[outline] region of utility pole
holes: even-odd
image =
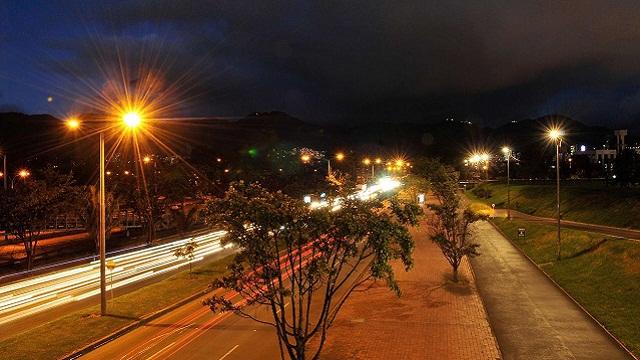
[[[106,246],[106,224],[105,181],[105,156],[104,131],[100,131],[100,140],[99,189],[99,237],[100,269],[100,287],[101,309],[101,315],[105,316],[107,313],[106,276],[106,270],[105,272],[106,264],[105,260],[106,252],[105,248]]]
[[[556,203],[557,226],[557,260],[561,260],[561,235],[560,200],[560,171],[559,150],[562,141],[559,137],[556,142],[556,199],[557,205]]]

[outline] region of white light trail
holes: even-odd
[[[0,325],[72,302],[86,299],[99,294],[99,261],[95,260],[87,264],[77,266],[67,269],[56,271],[0,286]],[[208,256],[221,251],[232,246],[231,244],[225,246],[221,245],[221,238],[227,233],[223,231],[216,231],[202,235],[113,256],[107,257],[106,261],[113,261],[116,265],[113,272],[107,271],[107,289],[115,289],[160,275],[203,260]],[[179,258],[174,255],[175,250],[193,239],[198,245],[195,251],[193,261],[183,257]]]

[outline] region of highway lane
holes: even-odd
[[[279,359],[279,350],[276,333],[273,327],[231,313],[215,314],[201,303],[208,296],[204,296],[165,315],[85,355],[81,359],[93,360],[110,359],[119,360],[160,359],[190,360],[211,359],[223,360]],[[251,314],[262,320],[272,320],[271,312],[264,306],[251,306]],[[312,316],[317,317],[322,306],[322,297],[316,296],[312,302]],[[347,293],[348,285],[336,295],[336,300]],[[367,264],[361,264],[356,273],[364,274]],[[356,275],[346,285],[354,284],[357,280]],[[242,301],[237,296],[233,301]],[[221,289],[216,293],[221,295]]]
[[[82,302],[87,299],[95,298],[99,293],[99,261],[94,261],[90,263],[48,273],[0,286],[0,326],[7,326],[11,323],[65,305]],[[107,258],[107,262],[113,262],[115,268],[111,271],[107,270],[107,288],[116,290],[185,268],[190,260],[183,258],[177,258],[174,254],[174,250],[191,240],[199,244],[194,253],[195,257],[192,262],[199,262],[205,258],[226,250],[220,242],[225,233],[221,231],[215,231],[209,233],[168,243],[113,256]]]

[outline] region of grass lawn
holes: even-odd
[[[181,272],[166,279],[124,295],[115,298],[114,303],[110,303],[110,311],[114,316],[100,317],[94,315],[99,313],[99,305],[82,310],[0,341],[0,359],[25,360],[37,359],[41,360],[52,359],[57,359],[83,346],[103,337],[120,328],[148,314],[161,309],[205,289],[212,280],[225,272],[227,266],[232,259],[233,254],[217,261],[213,261],[194,267],[193,272],[190,276],[188,271]]]
[[[602,235],[567,229],[562,229],[562,261],[555,262],[556,240],[556,227],[515,220],[493,219],[492,221],[555,280],[636,354],[640,354],[640,242],[616,239]],[[528,236],[524,240],[517,237],[517,227],[526,227]]]
[[[624,189],[613,186],[607,187],[600,184],[592,184],[570,185],[561,185],[561,208],[563,219],[568,220],[627,228],[640,228],[640,189]],[[526,185],[511,185],[511,204],[512,208],[524,213],[545,217],[555,217],[555,185]],[[488,204],[494,204],[498,207],[506,207],[507,197],[507,186],[503,182],[481,185],[490,188],[492,196],[487,199],[479,198],[470,190],[465,193],[470,199]]]

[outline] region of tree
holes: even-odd
[[[407,227],[416,224],[421,208],[411,204],[402,204],[392,198],[360,201],[343,197],[340,210],[323,209],[311,210],[299,200],[295,200],[280,192],[271,192],[254,183],[246,184],[241,182],[232,185],[223,198],[210,201],[207,205],[206,216],[208,224],[228,230],[227,240],[237,244],[240,250],[230,266],[228,275],[214,282],[212,286],[228,289],[241,295],[243,301],[235,302],[223,295],[209,298],[205,303],[214,311],[232,311],[239,315],[273,326],[277,333],[282,357],[286,355],[291,359],[318,359],[326,338],[327,332],[342,305],[354,288],[369,278],[383,279],[396,294],[400,293],[390,262],[399,259],[406,271],[411,267],[414,244]],[[266,305],[270,310],[273,319],[265,321],[254,317],[243,305]],[[313,350],[309,350],[309,340],[314,336],[319,336],[319,346]]]
[[[459,180],[459,174],[452,168],[433,160],[421,161],[418,170],[429,179],[433,193],[439,204],[430,204],[429,207],[434,211],[435,217],[432,222],[435,232],[431,237],[432,241],[437,244],[452,268],[454,282],[458,282],[458,269],[465,256],[472,257],[479,255],[478,250],[479,244],[473,242],[470,225],[477,221],[487,219],[486,215],[476,213],[466,207],[462,207],[460,196],[458,192]]]
[[[99,196],[97,187],[94,185],[80,187],[78,197],[77,213],[84,225],[89,237],[95,244],[96,253],[99,252],[98,223],[99,211]],[[118,213],[120,209],[120,200],[114,192],[110,191],[106,193],[106,239],[108,240],[114,226],[113,215]]]
[[[58,215],[68,210],[71,206],[69,201],[73,194],[73,180],[71,175],[61,175],[49,168],[43,172],[43,180],[29,180],[21,183],[12,190],[3,192],[0,201],[1,210],[7,231],[15,237],[15,241],[23,244],[27,262],[27,269],[32,270],[33,261],[37,254],[37,247],[41,232],[45,229],[48,221]]]
[[[632,149],[625,149],[615,158],[615,168],[616,180],[621,186],[625,186],[627,187],[633,184],[640,182],[640,155]]]
[[[190,276],[192,272],[192,262],[195,257],[195,251],[198,246],[198,244],[192,239],[186,243],[182,246],[178,248],[174,251],[174,255],[178,258],[184,258],[188,259],[189,269]]]

